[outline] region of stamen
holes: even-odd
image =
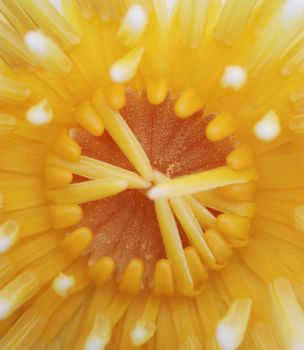
[[[50,2],[42,2],[39,0],[19,0],[20,4],[38,26],[53,34],[61,43],[67,47],[80,43],[80,37],[63,17],[59,13],[55,8]]]
[[[219,269],[225,266],[227,262],[229,257],[232,255],[232,251],[219,233],[214,229],[209,229],[205,232],[204,236],[205,240],[208,245],[210,250],[211,250],[216,262],[216,265],[212,266],[215,269]]]
[[[90,277],[91,277],[95,284],[99,285],[97,286],[103,285],[110,279],[112,275],[115,268],[115,263],[113,259],[109,257],[105,256],[100,259],[92,266],[89,269],[88,273]]]
[[[128,183],[124,180],[116,178],[105,177],[101,179],[83,182],[71,184],[66,187],[58,189],[47,190],[47,195],[49,199],[53,202],[57,204],[79,204],[105,198],[119,193],[123,191],[128,187]]]
[[[103,134],[104,130],[104,126],[102,120],[95,110],[93,108],[90,102],[87,101],[82,103],[77,107],[75,114],[75,117],[77,121],[82,127],[84,130],[88,131],[91,135],[95,136],[99,136]]]
[[[143,54],[145,49],[143,47],[139,47],[131,50],[122,57],[112,64],[110,71],[110,76],[112,80],[117,83],[124,83],[129,81],[133,79],[137,72]]]
[[[69,294],[70,289],[75,285],[75,278],[72,276],[65,275],[64,273],[60,272],[54,280],[53,279],[52,287],[56,294],[57,294],[63,298],[66,298]]]
[[[167,255],[172,264],[172,268],[175,276],[178,290],[181,294],[192,295],[194,288],[193,282],[191,276],[184,253],[177,226],[174,217],[167,200],[156,200],[155,203],[155,208],[157,217],[162,235],[162,237]]]
[[[127,294],[122,293],[118,293],[115,298],[110,304],[107,308],[105,312],[110,321],[111,326],[114,327],[120,319],[121,319],[125,312],[128,308],[133,298],[133,297]]]
[[[250,219],[231,214],[222,214],[217,217],[216,222],[216,226],[217,230],[222,233],[225,239],[234,247],[239,247],[245,245],[249,239]]]
[[[302,232],[304,232],[304,205],[300,205],[296,207],[294,211],[294,227],[298,230]]]
[[[286,348],[287,349],[302,349],[304,346],[304,337],[303,333],[304,321],[303,310],[296,298],[295,294],[292,288],[290,281],[283,277],[275,279],[270,285],[269,288],[271,299],[272,308],[273,310],[276,323],[279,327],[280,334],[282,335]]]
[[[129,9],[122,21],[118,34],[118,36],[125,46],[130,48],[136,45],[142,36],[145,30],[148,23],[148,17],[144,7],[138,4],[133,4]]]
[[[217,142],[222,140],[231,135],[235,132],[236,127],[235,124],[235,120],[233,116],[229,113],[227,112],[221,112],[213,119],[209,122],[207,126],[205,131],[207,138],[211,141]]]
[[[6,114],[0,113],[0,132],[8,132],[14,130],[16,126],[16,120],[13,116]],[[0,99],[1,101],[1,96]]]
[[[226,162],[229,167],[234,170],[243,170],[252,166],[253,166],[254,162],[254,156],[248,144],[242,144],[236,149],[230,153],[229,154],[226,159]]]
[[[67,74],[71,71],[72,67],[72,63],[65,53],[61,49],[55,41],[48,37],[41,31],[30,31],[25,35],[24,40],[26,45],[30,51],[36,57],[38,62],[46,69],[58,74]]]
[[[29,96],[31,92],[25,85],[16,81],[1,75],[0,76],[0,101],[9,102],[21,102],[27,99]]]
[[[256,206],[254,202],[241,202],[234,200],[227,199],[219,194],[218,190],[212,190],[204,192],[198,194],[194,197],[202,204],[210,208],[226,213],[230,213],[251,218],[252,218],[255,212],[255,208]]]
[[[119,110],[121,109],[125,106],[126,102],[125,88],[123,84],[117,84],[113,83],[111,84],[105,88],[105,96],[110,107],[114,110]]]
[[[164,78],[161,78],[163,79],[148,80],[146,84],[146,86],[148,101],[153,105],[158,105],[164,102],[167,96],[168,92],[168,80]]]
[[[59,229],[68,227],[73,225],[77,223],[81,220],[83,212],[82,211],[81,207],[77,205],[69,204],[71,205],[50,205],[49,208],[49,216],[51,221],[54,228]]]
[[[188,247],[184,249],[185,255],[190,271],[197,292],[201,292],[204,287],[204,282],[207,280],[208,276],[207,271],[203,264],[202,263],[199,255],[197,250],[193,247],[192,246],[188,246]]]
[[[182,0],[180,6],[180,23],[181,37],[183,44],[192,49],[197,48],[202,44],[206,31],[206,27],[208,7],[209,3],[205,0]]]
[[[84,350],[104,350],[106,346],[110,341],[112,334],[112,327],[109,318],[105,315],[100,312],[95,316],[95,317],[92,329],[87,337],[84,347]]]
[[[245,69],[241,66],[228,66],[226,67],[225,67],[223,75],[221,80],[221,84],[223,88],[230,88],[237,91],[242,89],[242,88],[245,84],[247,80],[247,73]]]
[[[5,287],[0,290],[0,320],[6,319],[16,310],[33,296],[37,292],[39,285],[38,278],[33,272],[29,271],[25,271],[19,275],[9,283]]]
[[[101,179],[105,177],[114,177],[128,182],[128,188],[133,188],[141,189],[150,188],[150,182],[137,175],[135,172],[129,171],[119,167],[94,159],[84,156],[80,156],[79,161],[73,162],[63,159],[53,154],[49,154],[47,161],[48,164],[63,167],[71,171],[76,174],[86,177],[90,179]]]
[[[52,147],[54,151],[55,152],[64,158],[75,161],[79,158],[81,153],[81,149],[79,145],[73,140],[72,139],[69,134],[67,130],[61,130],[53,142]]]
[[[171,263],[166,259],[159,259],[156,264],[155,266],[154,277],[154,282],[153,289],[154,293],[158,295],[171,296],[174,294],[174,289],[175,289],[173,273]]]
[[[178,99],[175,104],[175,105],[174,109],[177,116],[181,118],[186,118],[191,116],[203,108],[204,102],[200,96],[198,94],[193,88],[190,88],[185,91],[182,94]]]
[[[291,118],[289,122],[289,128],[293,133],[297,135],[298,134],[304,134],[304,114],[300,114]]]
[[[60,244],[63,249],[74,259],[78,258],[82,253],[89,245],[91,242],[93,238],[93,236],[92,232],[89,228],[85,227],[80,227],[67,235],[61,242]]]
[[[280,120],[278,116],[275,112],[271,110],[260,120],[255,124],[254,131],[255,134],[258,139],[265,142],[269,142],[275,140],[279,135],[281,131],[281,127]]]
[[[139,293],[141,289],[142,283],[142,279],[144,271],[144,266],[143,262],[139,259],[132,259],[129,263],[124,272],[122,279],[119,284],[119,290],[130,295],[135,295]]]
[[[194,214],[201,226],[205,229],[209,228],[214,226],[216,217],[204,206],[201,203],[191,196],[186,196],[186,198],[185,198],[187,202]]]
[[[46,166],[44,170],[44,177],[46,185],[47,188],[51,189],[64,187],[68,185],[72,182],[73,178],[73,175],[71,171],[65,168],[57,166]]]
[[[97,90],[95,94],[93,99],[93,103],[94,107],[98,110],[104,122],[106,128],[109,133],[121,150],[126,156],[136,169],[145,179],[150,180],[153,178],[153,171],[149,160],[142,147],[132,131],[122,117],[119,112],[112,110],[108,105],[105,100],[102,90]]]
[[[12,247],[18,241],[20,228],[19,224],[16,221],[12,220],[8,220],[1,224],[0,227],[0,254],[4,253]]]
[[[221,167],[194,174],[183,176],[168,180],[151,188],[148,193],[148,197],[153,200],[164,198],[171,198],[200,192],[223,186],[234,184],[243,183],[257,178],[257,174],[255,169],[251,168],[247,170],[239,171],[235,171],[227,167]]]
[[[196,248],[199,253],[201,258],[208,264],[208,261],[210,264],[214,263],[214,258],[208,246],[204,240],[203,236],[203,232],[197,220],[184,199],[180,198],[176,198],[169,201],[175,215],[180,223],[188,238],[190,243]]]
[[[53,112],[46,98],[35,105],[33,106],[27,111],[26,116],[27,120],[34,125],[43,125],[51,122],[53,118]]]
[[[238,299],[233,302],[229,307],[228,311],[224,317],[219,323],[217,327],[216,334],[216,340],[223,350],[234,350],[238,348],[241,344],[245,336],[250,316],[252,301],[248,298],[243,299]]]
[[[249,181],[249,182],[241,184],[231,185],[222,187],[218,189],[219,194],[225,197],[225,198],[237,201],[252,201],[254,197],[256,190],[256,182],[252,181]]]
[[[155,332],[156,328],[156,320],[158,315],[160,304],[160,298],[153,293],[150,293],[142,315],[130,332],[130,336],[131,342],[134,346],[141,346],[147,343],[153,336]]]
[[[248,19],[256,4],[256,0],[245,0],[241,2],[237,0],[230,0],[232,1],[225,2],[225,4],[215,28],[215,38],[222,41],[227,45],[232,45],[241,33],[243,29],[247,23]]]

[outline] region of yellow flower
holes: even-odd
[[[61,14],[46,0],[0,0],[0,350],[42,349],[127,350],[163,350],[304,349],[304,238],[304,78],[304,0],[176,0],[169,9],[165,0],[63,0]]]

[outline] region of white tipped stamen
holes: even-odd
[[[61,272],[58,275],[53,281],[52,286],[55,293],[64,298],[68,296],[68,294],[71,289],[75,284],[75,278],[72,276],[68,276]]]
[[[148,22],[148,17],[145,10],[142,6],[136,4],[129,8],[127,13],[122,22],[118,35],[123,42],[125,46],[130,47],[134,46],[138,41],[141,37],[144,32]]]
[[[70,60],[57,43],[40,31],[29,31],[24,37],[24,41],[27,47],[36,58],[41,65],[45,68],[53,71],[60,74],[64,73],[66,74],[70,72],[72,68],[72,64]]]
[[[0,320],[4,320],[5,319],[10,315],[12,307],[12,304],[10,300],[2,297],[0,299]]]
[[[224,71],[221,82],[222,87],[225,88],[231,88],[235,90],[239,90],[243,87],[247,80],[247,73],[245,69],[243,67],[239,66],[227,66]]]
[[[8,220],[1,225],[0,226],[0,254],[5,252],[11,248],[17,241],[19,237],[19,232],[20,228],[18,223],[16,221],[12,220]]]
[[[85,346],[85,350],[102,350],[104,349],[106,345],[103,340],[102,338],[96,336],[92,336],[88,338],[86,343]]]
[[[37,126],[46,124],[51,122],[53,118],[53,112],[46,98],[40,102],[32,107],[27,111],[26,116],[27,120],[32,124]]]
[[[260,140],[265,142],[269,142],[275,140],[279,135],[281,131],[281,127],[280,120],[276,113],[275,112],[271,110],[260,120],[255,124],[254,129],[254,133],[256,137]]]
[[[243,299],[238,299],[233,302],[230,306],[225,316],[219,323],[216,330],[216,338],[217,342],[223,350],[234,350],[238,348],[241,344],[244,338],[247,328],[248,323],[250,316],[252,301],[248,298]]]
[[[132,50],[112,64],[111,68],[110,69],[110,76],[112,80],[113,81],[119,83],[123,83],[127,82],[133,78],[136,74],[139,65],[141,60],[142,55],[144,51],[144,48],[140,47],[142,48],[137,48]]]
[[[96,314],[94,321],[93,326],[87,338],[86,339],[84,347],[85,350],[101,350],[105,349],[106,345],[110,342],[112,333],[111,324],[110,320],[106,315],[99,313]]]
[[[152,322],[146,321],[142,320],[144,321],[138,321],[135,327],[131,330],[130,334],[130,338],[133,345],[136,346],[141,346],[148,342],[151,339],[154,334],[156,327],[156,325]]]

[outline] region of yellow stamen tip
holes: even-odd
[[[77,223],[81,220],[83,212],[81,207],[77,205],[50,205],[49,208],[49,214],[52,224],[55,229],[65,228],[73,225]]]
[[[191,116],[197,112],[202,109],[204,104],[202,99],[198,94],[193,88],[189,88],[188,90],[184,91],[175,104],[175,112],[178,117],[182,118],[186,118]]]
[[[78,106],[75,113],[75,117],[78,123],[87,131],[92,135],[94,136],[98,136],[102,135],[104,131],[104,127],[103,122],[99,115],[98,114],[93,108],[90,102],[86,101],[78,105]]]
[[[144,269],[144,263],[139,259],[132,259],[127,266],[121,281],[120,280],[119,289],[120,291],[131,295],[135,295],[139,293],[141,289],[142,277],[143,277]]]
[[[154,105],[158,105],[164,102],[167,96],[168,92],[168,80],[164,78],[160,79],[150,80],[148,80],[146,85],[148,101],[152,104]]]
[[[212,229],[208,229],[205,233],[204,236],[205,240],[213,254],[216,260],[216,263],[220,266],[224,266],[228,260],[228,258],[232,255],[232,251],[222,237],[216,230]]]
[[[220,141],[233,134],[234,133],[236,128],[235,121],[234,117],[228,112],[223,112],[219,113],[215,118],[210,121],[205,130],[207,138],[211,141],[215,142]]]
[[[69,234],[64,238],[63,239],[60,244],[63,249],[74,259],[78,258],[90,244],[93,238],[93,234],[91,230],[89,228],[85,227],[80,227]]]
[[[222,187],[218,189],[219,193],[226,198],[229,199],[240,201],[252,201],[254,197],[256,190],[256,182],[254,181],[248,181],[248,182],[240,184],[231,185]]]
[[[71,160],[76,160],[80,157],[81,151],[81,149],[79,145],[73,140],[72,139],[69,134],[68,131],[64,130],[60,131],[53,143],[52,149],[53,147],[53,149],[56,153],[64,158]]]
[[[161,259],[159,260],[158,260],[155,267],[154,276],[154,284],[153,289],[154,293],[159,294],[157,295],[172,296],[174,293],[174,288],[175,290],[173,274],[171,263],[166,259]]]
[[[104,93],[108,103],[111,108],[115,110],[118,110],[124,107],[126,103],[126,97],[124,85],[112,83],[108,86],[105,89]]]
[[[232,169],[237,170],[242,170],[252,166],[254,163],[254,156],[248,144],[242,144],[242,145],[233,151],[227,156],[226,161],[227,165]]]
[[[44,171],[44,177],[47,188],[58,188],[63,187],[68,185],[72,182],[73,178],[73,175],[71,171],[65,168],[60,167],[56,166],[47,166]]]
[[[105,256],[100,259],[92,266],[89,268],[89,272],[88,272],[94,283],[98,285],[102,285],[108,281],[111,276],[113,272],[115,267],[115,263],[113,259],[110,257]]]

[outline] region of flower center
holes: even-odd
[[[170,95],[160,103],[151,103],[145,92],[138,93],[127,88],[124,106],[118,110],[109,105],[102,91],[97,90],[92,103],[85,103],[76,111],[77,127],[60,133],[54,143],[53,148],[57,154],[47,158],[47,172],[67,170],[74,174],[72,179],[67,175],[62,174],[61,178],[69,178],[68,183],[48,187],[48,196],[51,201],[50,213],[58,228],[75,225],[77,239],[67,245],[83,246],[83,254],[88,257],[88,266],[100,266],[98,274],[110,263],[111,275],[115,269],[116,280],[122,284],[131,276],[136,276],[141,286],[147,284],[165,294],[170,292],[162,290],[166,279],[174,279],[178,291],[186,295],[193,295],[206,277],[204,266],[214,269],[222,268],[231,254],[231,248],[245,245],[248,239],[249,219],[253,212],[251,203],[236,204],[229,197],[244,193],[256,175],[254,169],[248,169],[245,145],[238,147],[231,126],[233,121],[227,112],[207,116],[190,108],[194,104],[192,95],[181,96],[177,101]],[[236,205],[235,213],[241,215],[226,214]],[[99,112],[105,125],[99,124]],[[90,231],[93,238],[87,238]],[[218,227],[224,232],[219,234]],[[186,109],[187,119],[183,114]],[[230,161],[232,168],[227,166]]]

